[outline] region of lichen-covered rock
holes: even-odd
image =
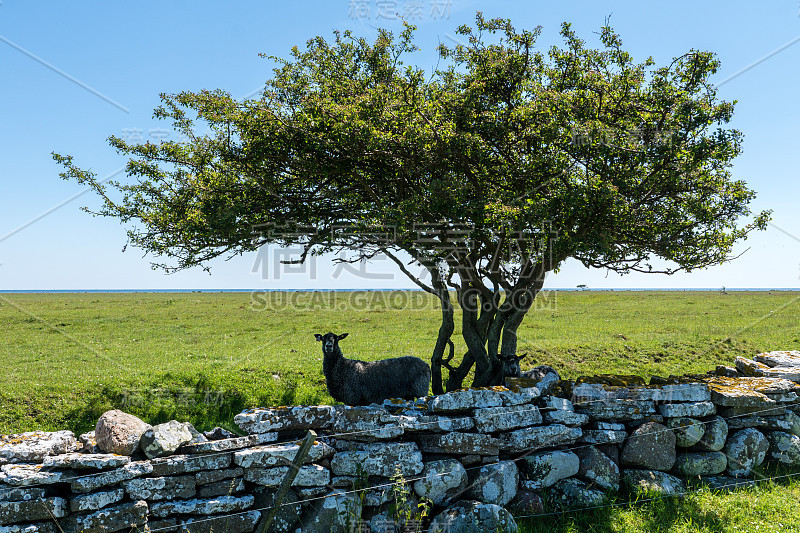
[[[81,494],[94,491],[99,488],[108,486],[149,474],[153,472],[153,468],[152,464],[146,461],[129,463],[121,468],[96,474],[71,478],[70,484],[73,492]]]
[[[257,468],[251,468],[245,469],[244,480],[263,486],[272,487],[277,487],[281,485],[290,467]],[[292,483],[292,486],[301,487],[308,487],[325,486],[330,483],[330,471],[322,466],[313,464],[301,466],[295,478]]]
[[[247,510],[252,507],[254,500],[254,496],[250,495],[245,495],[241,496],[224,496],[212,499],[198,499],[179,501],[171,501],[157,502],[150,505],[150,513],[156,517],[162,518],[177,514],[192,515],[209,515],[225,513],[233,513]]]
[[[49,432],[35,431],[26,433],[7,435],[0,435],[0,465],[18,463],[40,463],[48,456],[73,452],[81,447],[71,431],[63,431]]]
[[[635,429],[624,445],[620,458],[621,463],[627,466],[649,470],[669,471],[675,463],[676,453],[676,438],[674,433],[663,425],[653,422],[648,422]]]
[[[482,433],[493,433],[536,425],[542,423],[542,416],[537,407],[529,405],[518,405],[518,406],[482,408],[474,410],[474,418],[475,428]]]
[[[684,453],[679,453],[676,459],[675,464],[672,470],[675,473],[684,477],[689,477],[720,474],[726,470],[727,464],[727,459],[724,453],[718,452],[688,452]]]
[[[582,402],[597,401],[629,400],[663,402],[703,402],[711,399],[708,387],[702,383],[669,384],[658,386],[629,386],[623,387],[592,383],[582,383],[573,387],[573,396]]]
[[[234,463],[244,468],[261,467],[283,466],[292,462],[296,456],[300,448],[300,443],[286,443],[279,444],[259,446],[235,452],[233,456]],[[334,450],[326,444],[320,441],[315,441],[311,447],[303,463],[310,463],[319,461],[332,456]]]
[[[487,455],[494,456],[498,454],[501,441],[488,435],[482,434],[453,432],[439,435],[422,435],[416,439],[422,451],[428,453],[439,453],[461,455]]]
[[[475,501],[463,500],[452,506],[433,518],[427,533],[483,533],[487,532],[498,533],[514,533],[518,532],[518,527],[512,515],[502,507],[494,504],[486,504]]]
[[[470,482],[466,497],[483,503],[496,504],[504,507],[516,494],[519,484],[519,472],[517,466],[511,461],[502,461],[497,463],[484,466],[479,469],[470,476]]]
[[[528,516],[543,512],[544,508],[541,497],[536,493],[532,491],[520,489],[518,490],[516,496],[504,507],[515,516]]]
[[[125,490],[133,500],[144,500],[155,501],[173,499],[186,499],[194,497],[196,493],[196,481],[194,476],[157,477],[141,478],[126,481],[123,483]]]
[[[549,396],[542,403],[542,412],[544,422],[548,424],[562,424],[568,426],[581,426],[586,424],[589,420],[588,415],[575,413],[573,404],[569,400],[557,397]]]
[[[309,507],[306,514],[302,519],[302,525],[300,529],[303,533],[349,533],[349,526],[361,520],[362,504],[358,495],[335,489],[332,494],[321,501],[317,501],[314,506]]]
[[[38,522],[4,526],[0,526],[0,533],[59,533],[53,522],[49,521],[50,522]]]
[[[569,427],[559,424],[552,424],[554,425],[526,428],[507,433],[498,434],[501,449],[511,452],[521,452],[562,445],[573,444],[582,434],[581,428]]]
[[[627,432],[624,430],[598,429],[583,429],[583,434],[577,441],[581,443],[592,444],[616,444],[624,442],[627,438]]]
[[[361,450],[355,451],[337,452],[331,461],[331,468],[334,474],[340,476],[357,476],[363,474],[374,475],[386,477],[392,477],[397,472],[406,477],[415,476],[421,473],[424,467],[422,461],[422,454],[416,443],[410,442],[389,443],[365,445]]]
[[[458,497],[468,486],[468,474],[463,465],[455,459],[449,458],[425,463],[423,471],[413,485],[415,493],[421,497],[430,499],[436,505],[448,505],[454,497]]]
[[[659,413],[666,418],[693,417],[704,417],[716,414],[716,407],[713,402],[706,401],[704,402],[678,403],[676,404],[663,404],[658,406]]]
[[[25,488],[19,487],[11,487],[8,485],[0,484],[0,501],[29,501],[46,498],[47,494],[47,489],[43,487],[29,487]]]
[[[339,434],[347,434],[347,439],[366,441],[386,440],[396,438],[403,434],[404,428],[402,417],[390,414],[385,408],[372,406],[340,406],[337,410],[333,426],[333,431]]]
[[[800,437],[789,433],[778,431],[773,431],[766,434],[769,443],[768,456],[770,460],[778,462],[782,464],[794,466],[800,466]]]
[[[68,516],[60,525],[65,533],[109,533],[123,530],[128,531],[137,526],[141,526],[147,523],[148,505],[143,501],[130,502],[111,507],[104,508],[93,513]]]
[[[681,479],[667,473],[653,470],[627,469],[622,472],[622,480],[623,484],[633,491],[641,491],[669,496],[682,494],[686,489],[686,483]]]
[[[118,488],[113,490],[93,493],[76,496],[70,499],[69,503],[70,509],[73,513],[77,513],[89,511],[95,511],[109,506],[115,503],[122,501],[125,495],[124,488]]]
[[[606,494],[599,490],[591,488],[586,482],[573,478],[569,478],[558,482],[552,487],[548,494],[548,500],[553,507],[562,509],[591,507],[603,504],[606,500]]]
[[[700,451],[719,451],[723,449],[728,435],[728,426],[724,418],[718,416],[704,423],[704,433],[701,439],[694,445],[693,449]]]
[[[336,410],[334,406],[294,406],[290,407],[267,408],[248,410],[234,416],[234,422],[244,431],[250,433],[263,433],[279,431],[318,429],[324,429],[329,427],[333,424]]]
[[[474,422],[472,418],[467,416],[458,417],[454,417],[438,415],[429,415],[420,412],[406,411],[402,411],[400,415],[402,427],[408,432],[451,432],[468,431],[474,428]]]
[[[491,389],[468,389],[458,391],[450,392],[434,397],[429,404],[429,410],[433,413],[452,413],[465,412],[477,408],[498,407],[503,406],[503,398],[499,392]]]
[[[713,403],[719,406],[730,407],[756,407],[765,408],[776,402],[758,390],[758,384],[752,380],[762,380],[770,378],[749,378],[751,381],[748,384],[748,378],[726,378],[717,376],[710,377],[705,380],[711,391],[711,399]]]
[[[119,410],[112,410],[104,413],[99,418],[95,428],[95,438],[98,448],[104,452],[130,456],[139,449],[139,444],[141,437],[151,426],[137,417]]]
[[[199,455],[177,455],[154,459],[148,462],[152,467],[152,473],[153,477],[169,476],[196,472],[204,470],[226,469],[231,465],[232,459],[232,453],[217,453],[219,454]]]
[[[652,401],[646,400],[628,400],[621,399],[606,402],[596,401],[590,401],[583,403],[575,402],[576,412],[587,414],[591,420],[603,420],[624,422],[643,419],[651,415],[655,414],[655,407]]]
[[[676,439],[676,446],[681,447],[690,447],[700,441],[704,434],[705,430],[705,424],[696,419],[685,417],[671,419],[667,421],[667,427],[671,429],[675,435]]]
[[[140,441],[140,447],[145,454],[150,459],[172,455],[183,445],[191,442],[194,437],[186,425],[175,420],[148,428],[142,435]]]
[[[302,514],[302,506],[300,499],[294,491],[290,489],[286,494],[280,507],[279,508],[267,533],[286,533],[293,532]],[[255,498],[254,504],[254,508],[264,510],[262,519],[264,519],[275,502],[276,491],[262,487],[257,487],[252,491]]]
[[[220,427],[216,427],[211,430],[207,431],[203,433],[206,438],[210,441],[228,439],[237,437],[236,434],[226,429]]]
[[[48,498],[43,500],[14,502],[6,501],[0,501],[0,525],[5,525],[17,523],[25,521],[46,520],[50,520],[54,515],[57,519],[63,517],[68,513],[67,508],[67,502],[62,498]]]
[[[753,468],[761,464],[764,460],[769,447],[769,443],[764,435],[756,429],[748,428],[733,433],[727,440],[724,448],[724,452],[727,457],[727,474],[734,477],[745,477],[749,476]]]
[[[235,467],[235,468],[211,470],[209,471],[199,471],[195,473],[196,485],[201,485],[219,482],[220,481],[243,476],[244,470],[240,467]]]
[[[196,494],[198,498],[211,498],[219,496],[230,495],[236,494],[244,491],[246,487],[243,478],[232,479],[224,480],[199,486],[197,488]]]
[[[186,454],[211,453],[229,451],[234,451],[250,447],[273,442],[278,441],[278,432],[247,435],[243,437],[237,437],[214,440],[209,440],[197,442],[191,442],[180,447],[179,453]]]
[[[50,485],[61,482],[69,472],[43,470],[42,465],[36,464],[9,464],[0,467],[0,481],[14,487],[28,487],[38,485]]]
[[[507,390],[498,391],[502,398],[504,406],[512,406],[529,404],[541,396],[541,391],[536,387],[522,387],[524,388],[519,388],[515,391]]]
[[[102,470],[120,467],[130,463],[130,457],[121,455],[111,454],[95,454],[73,453],[66,453],[66,454],[48,457],[44,457],[43,466],[50,468],[67,468],[79,470]]]
[[[527,455],[521,462],[522,469],[527,479],[521,482],[521,486],[528,490],[537,490],[549,487],[558,481],[573,476],[578,473],[580,466],[580,459],[575,453],[568,451],[549,451]]]
[[[575,454],[580,458],[579,470],[577,474],[578,477],[604,490],[618,490],[620,481],[620,472],[618,466],[606,455],[599,451],[594,446],[589,446],[576,449]]]
[[[254,530],[261,516],[260,512],[255,510],[241,513],[228,514],[220,516],[189,518],[181,520],[181,527],[180,531],[184,533],[250,533]]]
[[[75,451],[84,454],[98,454],[103,452],[97,445],[95,434],[95,431],[91,431],[86,433],[81,434],[78,438],[79,444],[79,448]]]

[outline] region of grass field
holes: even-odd
[[[234,429],[232,417],[245,407],[329,402],[321,367],[321,351],[312,334],[330,331],[351,333],[341,346],[346,356],[370,360],[400,355],[429,356],[440,320],[435,302],[423,292],[369,293],[0,294],[0,434],[39,429],[71,429],[79,433],[92,429],[98,416],[107,409],[120,408],[154,424],[172,419],[191,420],[200,430],[219,425]],[[522,368],[548,363],[569,378],[599,373],[662,375],[704,372],[720,364],[731,364],[737,355],[751,356],[762,350],[800,349],[800,294],[791,292],[653,292],[570,292],[544,293],[519,330],[519,352],[529,352]],[[552,515],[523,522],[525,531],[675,532],[800,531],[800,482],[793,476],[726,495],[703,491],[678,499],[657,500],[590,511]]]

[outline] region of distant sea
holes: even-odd
[[[418,288],[396,289],[367,289],[361,288],[339,289],[262,289],[254,288],[252,289],[62,289],[52,289],[0,290],[0,293],[133,293],[235,293],[262,292],[356,292],[360,291],[369,292],[414,291],[422,291]],[[570,288],[544,288],[543,291],[553,291],[578,292],[583,291],[606,292],[620,292],[633,291],[637,292],[654,291],[667,291],[672,292],[689,291],[693,292],[710,291],[721,291],[720,287],[710,288],[657,288],[590,288],[586,289]],[[799,292],[800,288],[741,288],[725,287],[725,292],[758,291],[776,291]]]

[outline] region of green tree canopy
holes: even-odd
[[[688,271],[728,261],[735,243],[768,222],[767,211],[738,226],[755,194],[731,174],[732,161],[741,149],[742,133],[722,126],[730,121],[734,103],[719,100],[709,79],[720,66],[713,53],[693,50],[658,68],[651,58],[636,63],[610,27],[602,27],[599,50],[587,46],[565,22],[561,29],[564,44],[542,52],[535,46],[540,29],[517,31],[507,19],[486,20],[479,12],[474,27],[458,27],[463,44],[439,47],[441,65],[430,75],[404,61],[415,51],[413,26],[407,25],[399,37],[381,29],[374,42],[336,31],[331,43],[319,36],[280,60],[260,97],[240,102],[221,90],[164,95],[155,116],[170,121],[186,141],[136,144],[112,136],[109,143],[128,158],[126,183],[100,183],[95,175],[76,166],[70,156],[53,155],[66,168],[63,177],[91,185],[104,201],[98,213],[127,223],[132,244],[168,260],[160,267],[171,270],[203,265],[212,258],[255,250],[268,243],[304,246],[298,262],[311,254],[350,249],[353,262],[385,254],[421,288],[440,297],[443,321],[432,354],[433,392],[458,388],[474,366],[476,387],[498,383],[498,356],[516,353],[517,330],[546,277],[571,257],[588,266],[623,272]],[[458,366],[452,366],[455,309],[449,291],[455,290],[467,352]],[[407,258],[429,275],[415,276]],[[651,258],[660,258],[667,267],[653,268]],[[201,124],[212,133],[199,134]]]

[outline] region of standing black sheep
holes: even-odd
[[[366,362],[344,358],[337,342],[347,337],[347,333],[338,336],[330,332],[324,335],[315,334],[316,341],[321,341],[324,356],[323,369],[329,394],[336,400],[349,405],[368,405],[372,403],[381,403],[386,399],[395,398],[414,399],[428,394],[431,377],[430,367],[418,357],[407,356],[371,362]]]

